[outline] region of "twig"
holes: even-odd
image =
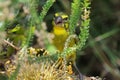
[[[13,44],[6,40],[3,41],[12,47],[17,50],[21,50],[19,48],[13,45]]]
[[[70,35],[67,39],[64,46],[64,50],[68,48],[70,43],[72,42],[70,41],[74,41],[71,39],[77,40],[75,42],[79,39],[77,37],[77,36],[73,34],[74,35]],[[72,47],[75,43],[73,45],[71,45]]]

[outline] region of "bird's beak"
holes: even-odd
[[[56,17],[54,21],[56,23],[54,24],[59,24],[63,22],[63,21],[62,17],[58,16],[59,17]]]

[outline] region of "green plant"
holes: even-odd
[[[75,27],[78,22],[78,21],[80,18],[81,16],[82,21],[81,19],[80,33],[78,36],[79,36],[79,40],[78,44],[70,48],[64,50],[66,51],[63,52],[63,56],[64,54],[68,54],[72,51],[73,51],[77,49],[81,50],[84,46],[87,39],[89,35],[89,26],[90,20],[89,16],[90,12],[90,4],[89,0],[84,0],[83,2],[79,2],[79,0],[75,0],[73,4],[72,2],[72,13],[70,17],[70,29],[72,34],[75,30]],[[70,35],[70,36],[71,38],[68,38],[69,39],[68,41],[67,39],[68,43],[67,41],[66,44],[67,42],[68,44],[70,39],[73,38],[75,37],[74,35],[72,38],[71,36],[73,35]]]
[[[42,6],[42,10],[40,14],[37,14],[37,10],[36,9],[38,6],[38,0],[30,0],[28,3],[29,8],[30,6],[30,11],[29,15],[31,16],[30,19],[28,19],[27,27],[28,31],[26,32],[26,26],[22,26],[23,28],[23,30],[21,31],[25,32],[25,35],[28,35],[23,37],[25,37],[25,39],[21,40],[26,43],[20,45],[20,48],[22,49],[17,50],[17,54],[16,56],[18,57],[18,62],[20,63],[20,66],[18,66],[15,72],[10,76],[10,80],[13,79],[15,80],[16,78],[25,77],[32,79],[32,77],[30,78],[32,72],[35,72],[32,74],[36,76],[35,77],[35,79],[39,77],[34,74],[40,75],[39,74],[43,75],[45,74],[44,70],[41,71],[42,68],[46,70],[45,71],[49,71],[48,69],[49,67],[50,69],[50,72],[54,72],[59,74],[55,75],[52,73],[50,73],[51,75],[49,75],[49,72],[46,76],[48,80],[53,74],[53,78],[52,76],[51,80],[54,78],[55,80],[57,76],[58,77],[61,79],[65,79],[69,77],[68,73],[62,72],[61,73],[61,69],[55,69],[54,67],[50,68],[50,67],[56,64],[50,64],[52,63],[44,59],[46,58],[39,58],[43,60],[43,63],[39,64],[35,63],[31,64],[27,64],[27,62],[24,63],[20,62],[19,61],[26,60],[25,58],[29,58],[24,56],[28,55],[27,54],[27,48],[28,48],[30,43],[33,42],[30,40],[34,38],[33,37],[35,30],[42,30],[41,24],[43,23],[43,20],[46,15],[48,11],[51,7],[55,1],[56,0],[47,0],[43,7]],[[72,5],[71,10],[70,18],[69,21],[69,25],[70,35],[65,44],[66,45],[63,52],[62,51],[62,55],[63,59],[66,55],[70,54],[71,51],[75,51],[77,49],[81,50],[84,46],[86,42],[89,35],[89,26],[90,20],[89,16],[90,12],[90,1],[88,0],[80,1],[82,0],[74,0],[71,5]],[[71,47],[67,47],[67,43],[69,43],[69,41],[73,38],[79,38],[78,43]],[[75,29],[75,27],[79,21],[81,21],[80,30],[80,34],[77,36],[74,35]],[[28,68],[32,68],[30,72],[29,71],[24,74],[23,70]],[[65,71],[67,71],[66,68],[68,66],[65,64],[62,65],[65,67],[62,69],[63,72],[65,68]],[[61,55],[56,55],[57,53],[53,55],[58,58],[60,56],[61,58]],[[43,72],[43,74],[39,73],[39,70],[40,68],[40,72]],[[11,37],[14,33],[10,35],[10,39]],[[33,69],[37,67],[38,70]],[[19,32],[20,31],[16,31],[15,33]],[[17,35],[18,37],[21,35]],[[18,70],[20,70],[20,74],[19,72]],[[21,13],[20,13],[21,15],[23,14]],[[20,18],[18,18],[18,19],[22,19]],[[38,68],[39,66],[41,67],[39,68]],[[64,75],[62,76],[61,76],[62,74]],[[23,33],[22,35],[24,35]],[[52,54],[51,52],[50,54]],[[49,58],[48,56],[47,58]],[[37,60],[36,58],[35,60]],[[16,74],[17,72],[17,76]],[[64,74],[62,73],[66,73]],[[24,10],[23,11],[24,13]],[[23,16],[22,18],[23,19]],[[13,43],[14,45],[14,42]]]

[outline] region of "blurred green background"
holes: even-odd
[[[91,20],[90,27],[90,33],[89,38],[86,44],[86,45],[82,51],[77,51],[79,57],[77,59],[77,65],[81,72],[82,73],[85,75],[90,76],[99,76],[103,78],[105,78],[105,80],[120,80],[120,0],[91,0],[91,12],[90,16]],[[3,24],[6,19],[9,21],[14,19],[14,15],[16,15],[21,8],[21,5],[23,5],[27,6],[27,1],[29,0],[0,0],[0,22],[1,20],[0,24]],[[71,9],[70,8],[72,0],[56,0],[56,1],[50,9],[44,19],[47,25],[47,30],[49,33],[52,29],[52,22],[53,16],[55,12],[62,12],[60,11],[67,13],[69,16],[71,11]],[[46,1],[47,0],[38,0],[37,8],[36,9],[39,16],[40,11],[41,13],[42,7]],[[24,12],[25,14],[23,18],[18,18],[24,20],[26,19],[26,15],[29,15],[29,11],[27,14],[27,8],[25,13],[25,10]],[[17,22],[24,25],[25,23],[19,21]],[[3,5],[4,2],[8,2],[6,3]]]

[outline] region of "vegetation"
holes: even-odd
[[[47,1],[41,0],[0,0],[0,37],[0,79],[9,80],[35,80],[39,79],[46,80],[79,80],[78,73],[71,64],[67,64],[65,59],[64,58],[69,55],[71,51],[76,51],[77,55],[77,59],[76,62],[77,66],[80,71],[85,76],[83,76],[86,80],[93,79],[102,80],[100,79],[113,80],[120,80],[120,69],[119,71],[120,63],[120,54],[119,56],[120,48],[119,32],[120,30],[119,25],[118,10],[119,2],[115,1],[93,0],[90,3],[90,0],[45,0]],[[64,45],[64,49],[60,54],[52,43],[52,37],[55,37],[52,33],[52,25],[53,15],[57,12],[63,12],[69,15],[69,25],[70,35],[66,41]],[[77,44],[71,47],[67,47],[68,43],[70,42],[72,38],[78,38]],[[64,60],[59,60],[61,56]],[[115,6],[111,8],[112,4]],[[86,77],[88,76],[95,76],[93,77]],[[116,11],[116,14],[112,13]],[[95,77],[97,76],[102,78]]]

